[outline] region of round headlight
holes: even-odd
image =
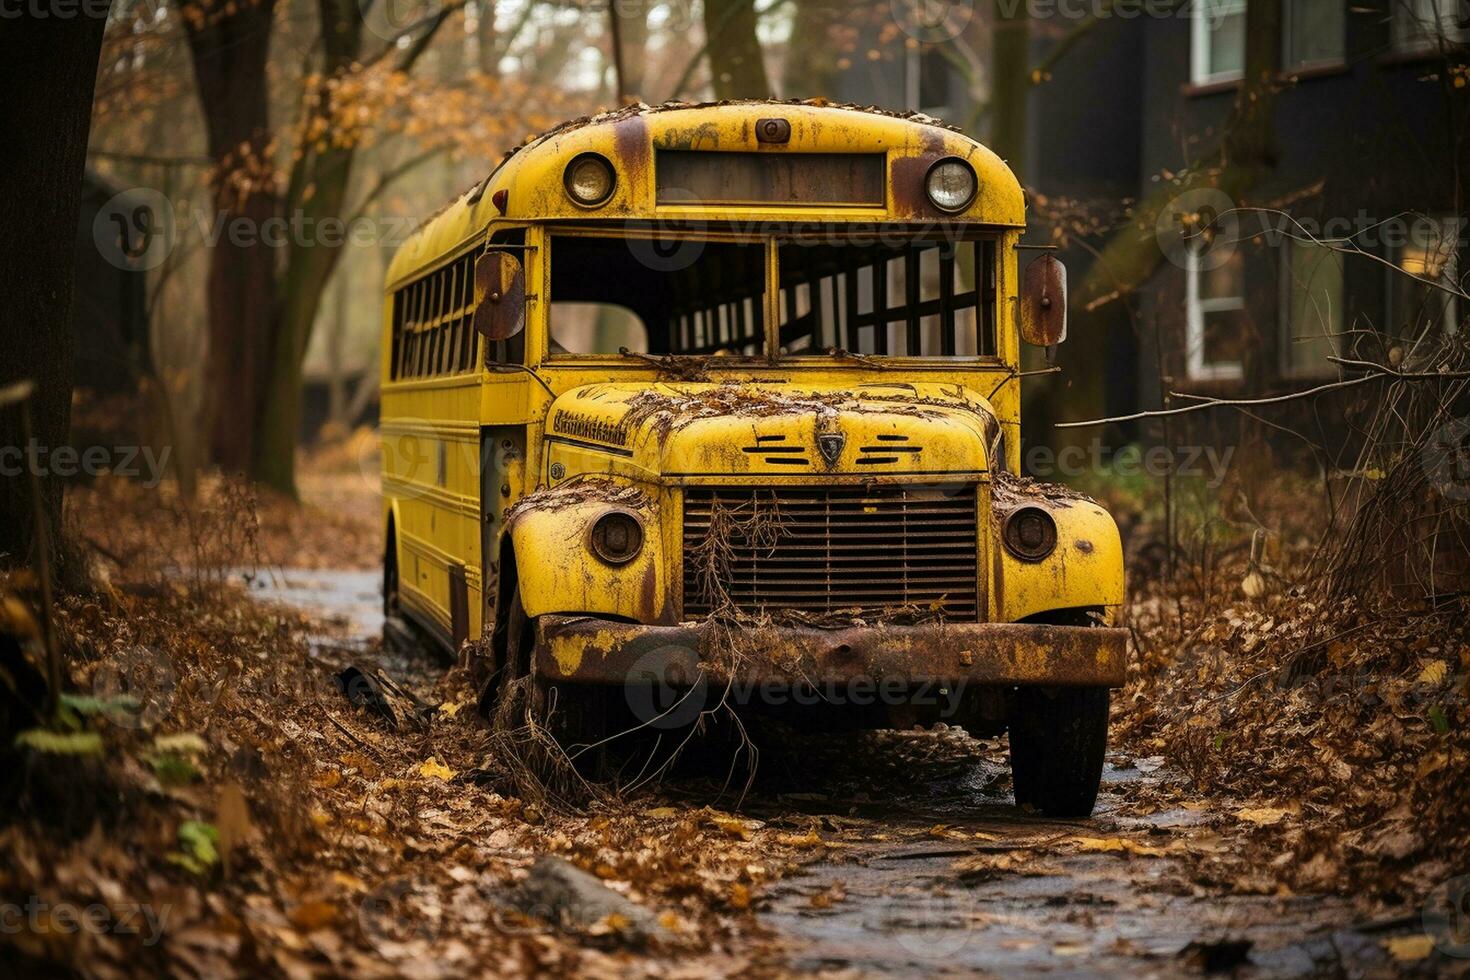
[[[573,159],[568,165],[564,173],[565,190],[576,204],[586,207],[601,205],[611,196],[615,183],[614,172],[610,163],[602,156],[592,153],[585,153]]]
[[[590,542],[593,552],[601,559],[609,564],[620,565],[629,561],[639,552],[643,543],[643,529],[638,520],[629,513],[615,511],[602,516],[593,525]]]
[[[933,165],[926,176],[926,192],[934,206],[945,212],[958,212],[968,207],[974,199],[978,184],[975,173],[969,164],[957,158],[947,158]]]
[[[1029,506],[1018,509],[1010,514],[1004,522],[1002,536],[1005,547],[1014,556],[1025,561],[1039,561],[1050,555],[1057,545],[1057,530],[1054,520],[1047,511],[1038,507]]]

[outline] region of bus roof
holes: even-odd
[[[926,115],[815,101],[748,100],[693,104],[634,105],[566,122],[511,149],[491,174],[425,222],[399,249],[386,280],[392,285],[439,259],[458,252],[502,214],[494,201],[504,191],[505,221],[570,220],[585,222],[696,218],[705,221],[834,223],[979,224],[1014,227],[1024,226],[1024,199],[1016,177],[996,154],[954,128]],[[653,181],[655,155],[661,151],[887,154],[888,201],[884,207],[817,207],[807,204],[752,204],[673,207],[656,203]],[[966,160],[978,176],[979,190],[970,207],[958,214],[946,214],[931,206],[924,189],[924,176],[935,161],[949,156]],[[587,152],[599,153],[611,162],[618,179],[610,199],[595,209],[580,208],[565,195],[562,172],[572,158]],[[756,120],[775,117],[790,123],[790,141],[777,145],[762,144],[755,136]]]

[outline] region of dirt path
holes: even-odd
[[[1240,819],[1206,800],[1167,810],[1150,803],[1150,787],[1160,779],[1156,760],[1111,756],[1097,813],[1090,821],[1056,822],[1029,817],[1011,804],[1003,744],[977,742],[955,732],[899,733],[792,740],[776,758],[762,757],[760,780],[741,808],[745,816],[822,834],[821,856],[775,884],[756,900],[762,924],[772,932],[790,971],[865,975],[996,974],[1169,976],[1185,972],[1242,972],[1249,976],[1395,975],[1403,964],[1391,960],[1385,940],[1417,927],[1411,914],[1368,926],[1346,900],[1317,896],[1266,894],[1249,882],[1202,881],[1200,856],[1240,845],[1223,831]],[[312,610],[349,635],[372,636],[381,625],[375,572],[281,572],[257,582],[254,595]],[[708,782],[692,777],[667,783],[660,792],[669,803],[710,803]]]

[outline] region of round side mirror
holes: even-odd
[[[490,341],[508,340],[521,332],[525,324],[525,304],[524,271],[520,262],[512,253],[495,251],[483,254],[476,260],[475,267],[473,324],[476,331]]]
[[[1043,254],[1031,261],[1024,271],[1021,293],[1020,332],[1022,340],[1031,345],[1053,348],[1065,340],[1067,329],[1067,282],[1065,265],[1052,255]]]

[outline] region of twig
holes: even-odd
[[[1297,392],[1276,396],[1252,399],[1208,399],[1178,408],[1144,411],[1127,415],[1091,420],[1057,423],[1054,428],[1068,428],[1124,422],[1147,418],[1168,417],[1218,407],[1249,406],[1284,403],[1332,390],[1355,386],[1371,380],[1377,380],[1378,375],[1369,375],[1362,377],[1334,382]],[[1202,397],[1187,394],[1170,392],[1172,397]]]

